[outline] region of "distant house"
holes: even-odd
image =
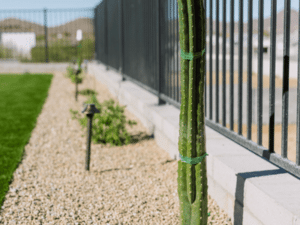
[[[294,58],[298,56],[298,32],[297,30],[290,34],[290,55],[293,59]],[[276,53],[278,55],[283,56],[284,46],[284,35],[282,34],[276,37],[277,46]]]
[[[290,34],[290,55],[292,59],[297,58],[298,54],[298,32],[297,30]],[[283,56],[284,46],[284,35],[282,34],[276,36],[276,53],[277,57],[281,57]],[[264,37],[263,44],[264,51],[262,52],[270,54],[271,41],[270,38],[268,38]],[[257,33],[256,36],[254,40],[253,41],[253,48],[255,53],[256,53],[258,48],[258,44]]]
[[[14,50],[14,54],[18,54],[28,58],[31,59],[31,49],[36,46],[36,36],[34,32],[21,32],[17,33],[13,32],[0,32],[0,43],[3,47],[7,48],[12,49]]]
[[[265,53],[268,53],[269,55],[270,51],[270,38],[264,37],[263,38],[263,53],[267,54]],[[258,49],[259,45],[258,40],[258,34],[253,34],[253,44],[252,42],[253,47],[253,51],[254,53],[258,53]]]

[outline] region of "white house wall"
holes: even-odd
[[[36,46],[36,36],[34,32],[24,32],[20,33],[1,33],[1,43],[4,47],[14,49],[17,53],[27,57],[31,58],[31,54],[30,53],[32,48]]]

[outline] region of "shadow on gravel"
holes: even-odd
[[[131,139],[132,137],[130,144],[138,143],[139,142],[145,140],[149,140],[154,138],[154,136],[153,134],[149,135],[143,132],[139,132],[139,133],[135,135],[131,135]],[[101,174],[107,172],[122,170],[130,170],[135,168],[137,167],[132,167],[128,168],[116,168],[110,169],[99,171],[93,171],[97,174]],[[164,165],[168,163],[171,163],[178,160],[167,160],[158,164]],[[155,164],[148,164],[146,165],[142,165],[138,167],[153,166],[157,165]],[[112,146],[110,147],[114,147],[116,146]]]
[[[154,135],[153,134],[149,135],[143,132],[139,132],[139,133],[135,135],[131,135],[131,139],[132,137],[131,142],[132,144],[137,143],[144,140],[149,140],[154,138]]]
[[[104,170],[97,172],[99,171],[94,171],[98,174],[101,174],[107,172],[122,170],[130,170],[135,168],[137,167],[131,167],[129,168],[117,168]],[[167,160],[164,162],[159,163],[162,164],[162,165],[176,161],[178,160]],[[154,166],[157,164],[149,164],[145,165],[139,166],[139,168],[141,167],[150,166]]]
[[[120,170],[130,170],[134,168],[116,168],[114,169],[110,169],[99,171],[99,174],[101,174],[105,172],[115,171]]]
[[[169,163],[171,163],[178,160],[173,159],[175,160],[165,160],[167,161],[160,163],[163,165]]]
[[[102,145],[109,148],[114,147],[119,147],[126,146],[130,144],[135,144],[144,140],[147,140],[154,139],[154,135],[153,134],[149,135],[147,133],[143,132],[139,132],[139,133],[134,135],[130,135],[131,139],[129,143],[128,144],[124,144],[120,146],[112,145],[109,143],[93,143],[97,145],[98,144]]]

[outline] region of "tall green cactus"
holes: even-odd
[[[206,153],[205,136],[204,84],[205,66],[205,43],[206,39],[205,26],[205,14],[203,0],[178,0],[180,45],[181,49],[181,98],[180,121],[179,151],[181,160],[178,161],[178,192],[180,204],[181,224],[188,225],[207,225],[208,211],[206,161],[204,156],[209,155]]]

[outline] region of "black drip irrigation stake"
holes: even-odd
[[[77,71],[76,69],[75,76],[75,99],[77,102],[78,94],[78,76],[80,72],[81,74],[81,69],[80,67]]]
[[[100,112],[95,106],[95,104],[87,104],[83,110],[82,113],[85,113],[88,119],[87,136],[87,142],[86,159],[85,168],[88,172],[89,171],[90,163],[90,157],[91,149],[90,149],[92,133],[92,120],[95,113],[100,113]]]

